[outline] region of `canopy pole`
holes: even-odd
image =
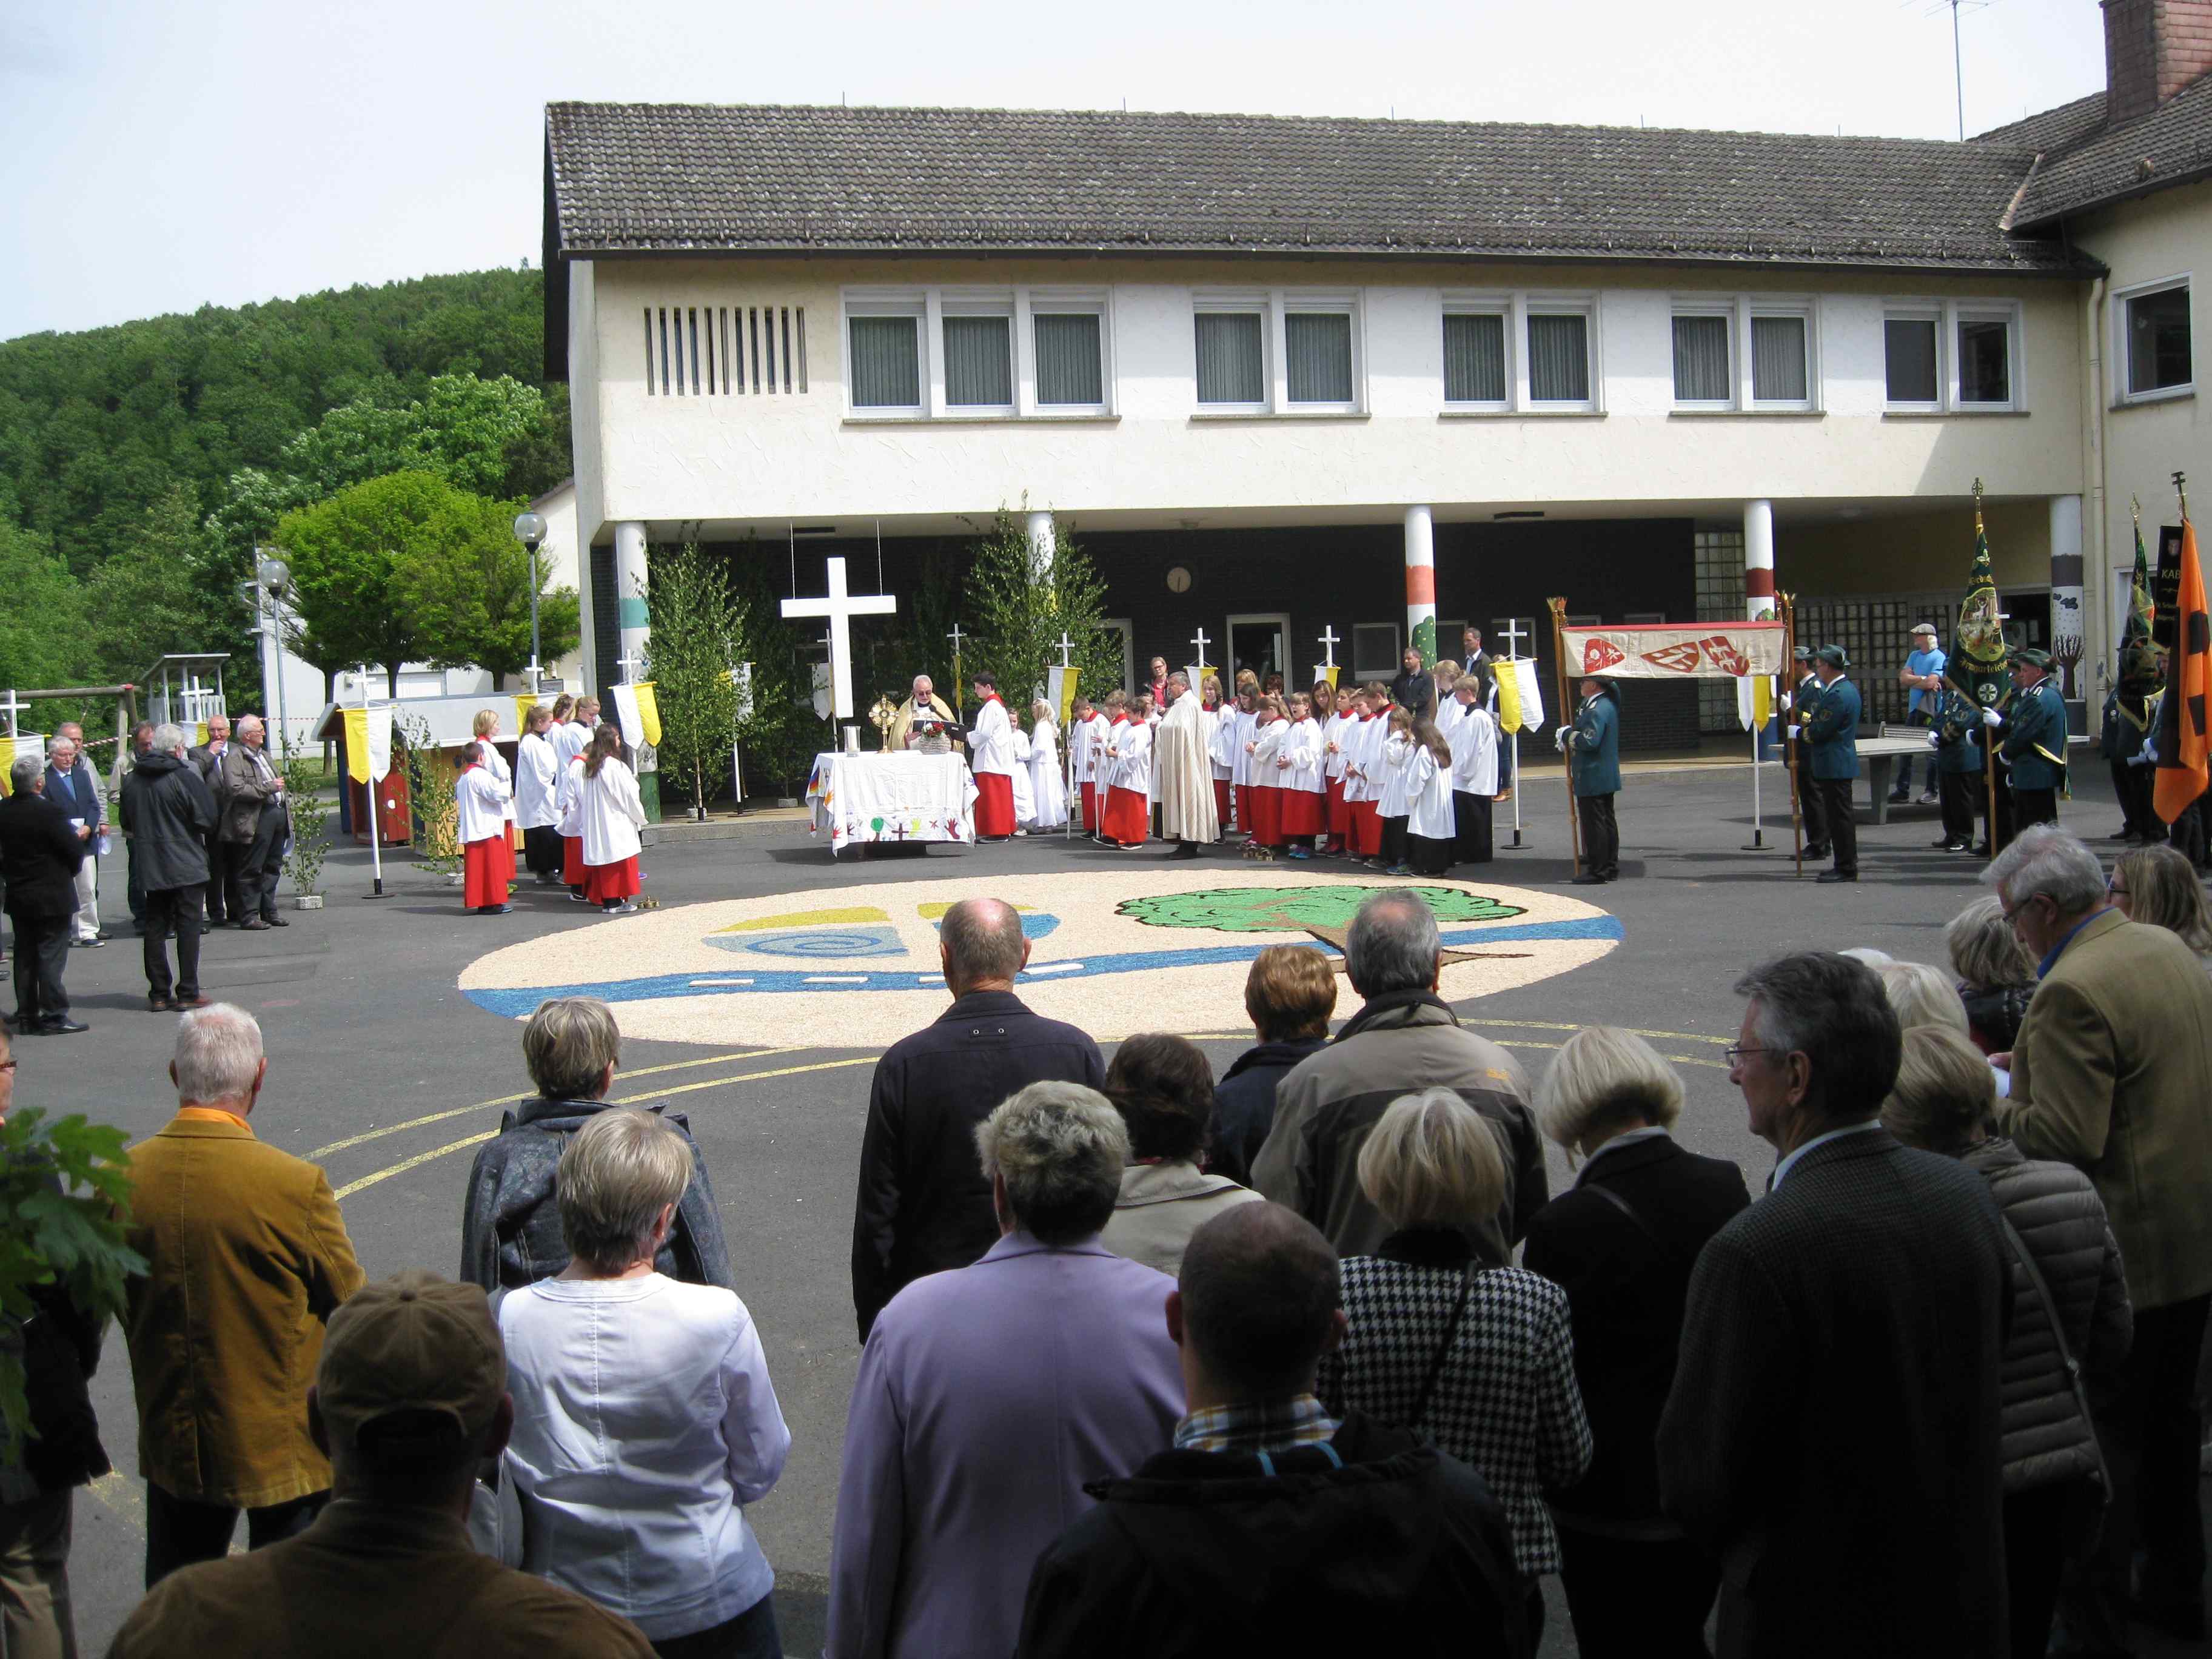
[[[1796,875],[1803,874],[1803,847],[1797,744],[1788,737],[1791,719],[1802,714],[1796,706],[1796,689],[1794,684],[1790,694],[1792,701],[1782,723],[1786,769],[1789,779]],[[1784,592],[1777,594],[1777,604],[1784,630],[1782,649],[1785,674],[1795,672],[1796,636],[1796,633],[1794,596]]]
[[[373,882],[372,900],[386,897],[381,868],[380,827],[380,793],[383,781],[375,775],[374,750],[364,754],[365,766],[369,774],[365,793],[371,836]],[[363,662],[357,671],[362,696],[362,708],[365,717],[363,739],[365,749],[368,745],[367,722],[369,698],[367,667]]]
[[[1553,623],[1555,664],[1558,676],[1559,725],[1565,727],[1572,726],[1572,704],[1568,696],[1565,652],[1564,639],[1565,598],[1554,597],[1547,601]],[[1563,748],[1567,817],[1569,823],[1573,874],[1581,875],[1579,824],[1572,785],[1571,759],[1569,751]]]

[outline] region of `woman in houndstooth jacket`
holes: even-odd
[[[1352,1256],[1343,1262],[1343,1296],[1349,1329],[1342,1346],[1322,1364],[1320,1395],[1334,1413],[1356,1407],[1383,1421],[1428,1432],[1441,1449],[1476,1468],[1507,1516],[1534,1641],[1540,1640],[1544,1610],[1538,1577],[1559,1568],[1559,1546],[1542,1494],[1580,1479],[1592,1458],[1592,1438],[1575,1375],[1566,1295],[1539,1275],[1513,1267],[1486,1267],[1475,1255],[1467,1226],[1497,1212],[1504,1197],[1504,1166],[1498,1133],[1452,1090],[1435,1088],[1399,1097],[1384,1111],[1360,1152],[1358,1171],[1362,1188],[1394,1228],[1374,1256]]]

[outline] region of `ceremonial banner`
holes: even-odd
[[[203,720],[196,724],[197,736],[195,741],[199,746],[204,746],[210,740],[209,729],[206,721]]]
[[[16,753],[16,739],[0,736],[0,799],[12,793],[9,775]]]
[[[1510,659],[1517,689],[1522,729],[1532,731],[1542,726],[1546,719],[1537,663],[1534,659]]]
[[[1049,666],[1048,670],[1047,701],[1056,712],[1057,722],[1062,731],[1066,731],[1072,720],[1072,704],[1077,694],[1079,669],[1074,666]]]
[[[1961,605],[1943,677],[1978,708],[2002,707],[2008,691],[2008,656],[1985,527],[1977,498],[1976,537],[1967,593]]]
[[[658,713],[656,682],[641,682],[634,686],[639,719],[646,744],[657,748],[661,740],[662,728]]]
[[[2177,600],[2174,613],[2175,643],[2171,652],[2167,686],[2160,713],[2154,807],[2159,817],[2170,825],[2212,783],[2212,743],[2208,742],[2208,693],[2212,691],[2212,631],[2196,536],[2184,505]]]
[[[1740,724],[1747,731],[1762,731],[1771,716],[1774,681],[1766,676],[1751,676],[1738,679],[1735,689]]]
[[[1510,735],[1526,728],[1520,701],[1519,678],[1514,663],[1509,660],[1493,663],[1494,678],[1498,703],[1498,720],[1501,730]]]
[[[617,723],[625,744],[634,750],[646,740],[637,685],[624,684],[609,688],[609,697],[613,704]]]
[[[349,708],[343,709],[348,775],[355,783],[368,784],[373,777],[380,781],[391,770],[392,710],[388,706],[367,709]]]
[[[1333,664],[1325,665],[1320,672],[1332,689],[1338,687],[1340,665]]]
[[[1688,624],[1623,624],[1593,627],[1566,627],[1562,629],[1569,678],[1601,677],[1611,679],[1672,679],[1779,674],[1783,666],[1784,626],[1778,621]]]
[[[516,732],[518,737],[527,732],[529,718],[532,710],[539,705],[539,698],[533,694],[522,693],[514,695],[516,714]]]

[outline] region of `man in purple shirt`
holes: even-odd
[[[1170,1440],[1184,1409],[1183,1375],[1164,1313],[1173,1279],[1106,1251],[1097,1236],[1113,1212],[1129,1146],[1121,1116],[1102,1095],[1077,1083],[1031,1083],[1000,1105],[975,1133],[1002,1237],[976,1263],[915,1279],[885,1305],[867,1338],[850,1406],[832,1552],[827,1643],[830,1659],[932,1659],[944,1655],[1012,1654],[1017,1644],[1026,1586],[1039,1553],[1092,1504],[1085,1485],[1127,1474]]]

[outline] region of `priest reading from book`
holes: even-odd
[[[994,676],[979,673],[971,680],[978,707],[969,742],[971,769],[978,792],[975,811],[976,839],[981,842],[1002,842],[1012,838],[1017,827],[1012,775],[1018,763],[1012,722],[998,692]]]
[[[934,694],[933,680],[926,675],[915,678],[909,697],[898,707],[888,732],[889,747],[892,752],[903,751],[914,740],[914,729],[918,720],[924,722],[934,720],[949,727],[956,721],[953,711]]]
[[[1169,675],[1164,688],[1170,704],[1154,732],[1154,781],[1161,805],[1164,836],[1178,842],[1173,858],[1186,859],[1199,857],[1200,844],[1217,840],[1219,828],[1210,749],[1217,727],[1216,719],[1191,689],[1187,675],[1180,672]]]

